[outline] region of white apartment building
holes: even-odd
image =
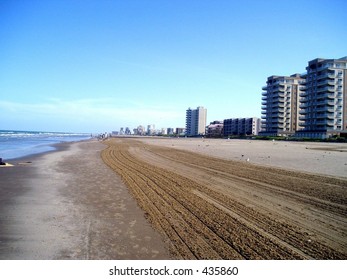
[[[207,116],[207,111],[208,110],[201,106],[196,109],[195,110],[190,108],[189,107],[186,111],[186,135],[188,136],[192,136],[205,135],[206,120]]]
[[[265,135],[280,136],[294,135],[295,131],[300,129],[298,110],[299,102],[298,98],[304,88],[302,84],[306,81],[300,74],[295,74],[290,76],[270,76],[267,80],[267,85],[262,88],[264,91],[262,94],[262,114],[261,131],[259,134]]]
[[[347,134],[347,57],[343,57],[339,59],[324,59],[318,58],[308,62],[306,78],[305,87],[304,91],[300,93],[300,125],[302,129],[297,134],[298,136],[316,138],[325,138],[334,135]]]

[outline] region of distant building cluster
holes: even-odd
[[[120,131],[114,131],[112,132],[112,136],[124,136],[128,135],[149,136],[160,136],[164,135],[173,136],[184,136],[185,134],[185,128],[167,128],[155,129],[155,125],[154,124],[150,124],[149,126],[148,124],[146,129],[144,126],[140,125],[136,128],[133,129],[133,133],[127,126],[124,130],[124,127],[120,127]]]
[[[309,61],[304,74],[295,74],[288,76],[279,76],[273,75],[268,77],[262,93],[262,118],[253,117],[247,118],[232,118],[213,121],[206,127],[207,109],[201,106],[195,109],[187,108],[186,113],[186,122],[185,128],[166,128],[156,129],[154,123],[145,127],[140,125],[132,131],[128,128],[121,128],[119,132],[113,132],[112,135],[136,135],[145,136],[162,135],[195,137],[202,136],[215,138],[224,137],[261,135],[266,136],[276,136],[318,138],[328,138],[334,136],[347,136],[347,56],[337,59],[323,59],[319,58]]]
[[[206,127],[207,109],[201,106],[200,106],[195,109],[188,108],[186,111],[186,128],[166,128],[156,129],[154,124],[147,125],[147,127],[140,125],[132,131],[127,127],[120,128],[120,131],[113,131],[112,136],[127,135],[150,136],[176,136],[180,137],[184,136],[189,137],[196,137],[201,136],[205,137],[217,138],[235,136],[244,136],[257,135],[260,127],[260,118],[242,118],[226,119],[222,121],[213,121]]]
[[[347,136],[347,57],[343,57],[339,59],[324,59],[318,58],[308,62],[307,72],[303,74],[296,74],[289,76],[270,76],[267,80],[267,85],[263,87],[262,100],[262,114],[261,135],[278,136],[290,136],[314,138],[328,138],[334,136]]]
[[[236,136],[242,136],[257,135],[260,129],[260,118],[252,117],[254,118],[236,118],[226,119],[222,121],[217,120],[212,122],[206,127],[206,122],[207,110],[203,107],[198,107],[194,110],[189,107],[186,112],[186,136],[198,136],[205,135],[208,137],[214,138]]]

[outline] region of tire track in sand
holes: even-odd
[[[284,221],[279,222],[252,209],[225,197],[221,192],[214,191],[192,180],[162,168],[152,165],[140,160],[129,152],[130,146],[144,145],[130,140],[113,140],[107,141],[108,147],[102,153],[103,160],[115,171],[120,174],[154,226],[164,235],[171,244],[171,251],[177,258],[194,259],[285,259],[316,258],[324,259],[335,258],[345,258],[346,254],[336,251],[329,247],[316,241],[311,243],[307,244],[307,237],[303,235],[301,230],[295,226]],[[246,222],[227,212],[232,211],[239,214],[249,222]],[[204,196],[211,197],[213,201],[203,198]],[[204,195],[197,195],[197,191]],[[219,203],[222,207],[217,207]],[[226,204],[228,208],[223,208]]]

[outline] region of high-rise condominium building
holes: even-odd
[[[304,92],[300,93],[300,124],[302,127],[301,136],[323,138],[346,132],[347,128],[347,57],[343,57],[339,59],[324,59],[318,58],[308,62],[305,86]]]
[[[296,130],[300,129],[299,125],[298,106],[298,98],[303,89],[302,85],[305,81],[302,76],[298,74],[296,74],[289,76],[270,76],[267,80],[267,85],[262,88],[264,91],[262,94],[262,114],[261,135],[279,135],[284,136],[294,134]]]
[[[195,110],[190,108],[189,107],[186,111],[186,135],[188,136],[192,136],[205,135],[206,119],[207,115],[207,111],[208,110],[201,106],[196,109]]]

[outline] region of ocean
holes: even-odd
[[[55,148],[51,145],[63,142],[72,142],[90,139],[92,135],[81,133],[70,133],[54,132],[32,131],[1,130],[0,131],[0,157],[4,161],[21,157],[45,152],[55,150]]]

